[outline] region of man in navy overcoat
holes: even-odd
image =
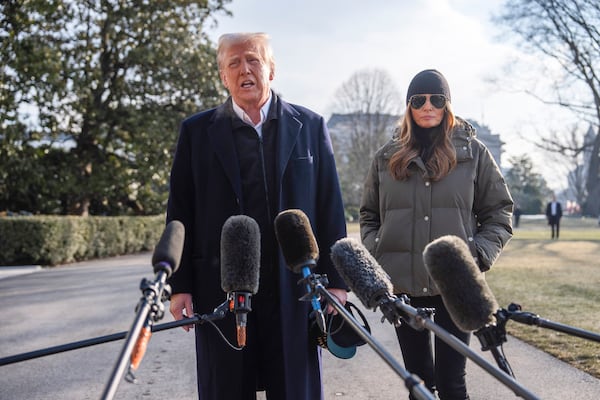
[[[248,314],[246,347],[239,352],[227,345],[214,327],[204,323],[195,327],[198,388],[200,399],[255,400],[256,391],[266,390],[267,398],[277,400],[314,400],[323,398],[320,350],[308,338],[310,303],[297,300],[307,292],[305,286],[297,284],[301,276],[287,268],[274,235],[273,221],[278,212],[288,209],[300,209],[308,216],[321,253],[314,273],[328,274],[328,290],[345,303],[347,288],[330,261],[329,250],[336,240],[346,236],[343,206],[331,143],[323,118],[306,108],[285,102],[271,90],[270,83],[274,76],[274,64],[268,36],[264,34],[227,34],[220,37],[217,58],[222,81],[231,95],[222,106],[191,116],[182,123],[171,174],[167,221],[178,220],[185,225],[185,243],[180,267],[169,281],[173,289],[170,310],[175,318],[209,313],[226,298],[220,283],[220,238],[222,225],[232,215],[245,214],[259,222],[261,237],[260,289],[252,299],[252,311]],[[227,317],[216,324],[232,344],[236,341],[235,316],[229,312]],[[172,366],[167,370],[172,374],[191,373]]]

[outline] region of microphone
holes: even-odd
[[[343,279],[362,302],[364,306],[370,309],[374,309],[380,304],[382,300],[392,297],[393,290],[393,286],[388,275],[364,246],[353,238],[344,238],[337,241],[331,248],[331,259],[336,268]]]
[[[402,320],[418,331],[423,329],[423,321],[432,313],[433,309],[422,308],[418,309],[411,307],[407,296],[403,295],[398,297],[393,294],[393,286],[388,275],[364,246],[354,238],[344,238],[337,241],[331,248],[331,258],[333,263],[340,275],[360,300],[366,308],[373,309],[379,307],[387,320],[395,326],[400,326]]]
[[[510,365],[503,355],[498,351],[497,347],[506,341],[505,318],[497,318],[503,314],[483,275],[479,269],[465,241],[455,235],[447,235],[434,240],[425,247],[423,254],[423,258],[426,268],[439,290],[443,301],[451,318],[458,328],[465,332],[474,331],[482,346],[483,351],[490,350],[500,368],[510,376],[514,376]]]
[[[180,221],[172,220],[166,226],[160,239],[155,248],[152,258],[152,262],[154,273],[164,272],[168,278],[178,269],[181,259],[184,243],[185,230],[184,226]]]
[[[302,273],[304,279],[311,277],[311,269],[315,267],[319,256],[319,249],[312,231],[311,225],[309,219],[303,211],[298,209],[289,209],[279,213],[274,220],[275,232],[277,240],[281,249],[288,268],[295,273]],[[326,332],[325,323],[325,318],[318,297],[314,294],[311,299],[312,307],[314,311],[317,323],[322,332]],[[312,292],[310,284],[306,284],[309,293]]]
[[[246,344],[247,313],[251,311],[251,295],[256,294],[259,286],[260,252],[260,230],[256,221],[247,215],[235,215],[228,218],[224,223],[221,234],[221,288],[228,293],[229,307],[230,311],[235,313],[236,321],[237,344],[243,348]]]
[[[426,246],[423,253],[423,259],[427,270],[440,292],[444,303],[454,323],[463,331],[470,332],[495,323],[494,313],[498,310],[499,306],[494,296],[488,286],[483,275],[475,263],[474,259],[465,241],[456,236],[446,235],[433,241]]]

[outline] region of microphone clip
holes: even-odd
[[[326,274],[317,274],[311,273],[305,277],[297,281],[298,285],[303,284],[307,289],[307,293],[298,299],[301,301],[312,301],[315,295],[320,301],[320,296],[317,287],[320,285],[324,287],[328,286],[329,282]]]
[[[425,329],[424,320],[430,320],[435,313],[435,308],[428,308],[422,307],[416,308],[411,305],[409,296],[405,294],[401,294],[394,303],[400,312],[401,320],[417,331],[421,331]]]
[[[503,324],[502,326],[495,324],[489,324],[476,331],[474,331],[474,335],[479,339],[481,346],[481,351],[487,351],[496,348],[507,341],[506,332]]]
[[[378,306],[383,314],[381,320],[382,324],[386,319],[397,328],[404,323],[416,330],[421,331],[425,328],[424,321],[426,320],[430,320],[435,312],[435,308],[415,308],[410,305],[410,299],[405,293],[398,296],[388,294],[384,294],[377,299]]]
[[[213,309],[213,312],[209,314],[204,314],[200,316],[200,320],[203,322],[208,322],[220,320],[224,318],[229,310],[229,301],[227,300],[222,303]]]
[[[324,288],[329,284],[327,275],[315,274],[311,272],[307,267],[303,270],[304,277],[298,281],[298,284],[303,284],[307,289],[307,293],[298,299],[301,301],[311,302],[313,307],[313,312],[312,313],[316,319],[317,324],[321,331],[326,334],[327,330],[325,316],[321,308],[320,303],[321,297],[318,289],[319,287]]]
[[[473,333],[479,340],[482,351],[486,351],[490,350],[498,366],[502,370],[508,375],[514,378],[514,374],[510,365],[498,347],[501,347],[503,343],[507,342],[506,331],[506,324],[509,319],[510,313],[504,309],[499,309],[494,315],[496,319],[496,323],[488,324]]]
[[[228,308],[230,312],[238,314],[241,313],[247,313],[252,311],[251,304],[251,292],[234,291],[229,293],[227,298]]]
[[[482,351],[493,349],[507,342],[506,331],[506,324],[509,319],[509,313],[504,309],[498,309],[494,315],[497,322],[488,324],[476,331],[474,331],[474,335],[478,338],[482,347]]]
[[[159,279],[155,280],[154,281],[144,277],[140,283],[140,289],[143,295],[143,299],[147,301],[150,306],[150,311],[147,317],[153,322],[157,322],[163,318],[165,313],[164,302],[170,299],[171,293],[171,285],[164,283]],[[142,303],[138,303],[134,311],[138,312]]]

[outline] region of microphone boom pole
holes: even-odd
[[[539,326],[540,327],[549,329],[564,333],[581,338],[591,340],[596,342],[600,342],[600,334],[552,321],[540,317],[540,316],[530,312],[521,311],[521,306],[512,302],[508,307],[508,311],[503,309],[499,311],[499,318],[504,318],[508,320],[513,320],[522,324]]]
[[[0,366],[2,366],[60,353],[124,339],[127,337],[128,330],[111,334],[69,343],[5,357],[0,359]],[[163,323],[151,326],[151,332],[154,333],[187,325],[198,324],[202,324],[208,321],[212,321],[224,318],[228,310],[228,302],[225,302],[215,309],[212,314],[195,315],[191,317],[180,320]]]
[[[439,338],[456,351],[470,359],[478,365],[512,390],[517,395],[525,399],[532,400],[540,400],[537,396],[524,387],[519,383],[510,375],[500,370],[474,351],[463,342],[438,325],[433,322],[430,318],[424,317],[422,312],[415,308],[405,303],[401,299],[394,302],[403,316],[403,320],[412,321],[411,326],[416,329],[426,329],[432,332]],[[409,316],[405,320],[405,316]]]
[[[403,368],[381,344],[375,340],[365,328],[361,326],[345,307],[340,304],[337,298],[333,295],[319,282],[318,276],[315,284],[312,289],[317,292],[331,304],[335,309],[354,330],[403,380],[407,389],[417,400],[435,400],[434,395],[427,389],[422,380],[416,375],[412,374]]]

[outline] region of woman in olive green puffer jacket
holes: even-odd
[[[424,266],[422,254],[425,246],[435,239],[445,235],[454,235],[464,239],[482,273],[491,267],[512,235],[512,214],[513,202],[503,177],[488,149],[476,137],[474,128],[467,122],[455,116],[452,112],[448,85],[442,74],[435,70],[425,70],[415,76],[409,86],[407,97],[407,109],[396,136],[376,153],[365,182],[360,211],[361,238],[364,244],[390,276],[396,294],[407,294],[414,307],[436,307],[435,322],[468,344],[470,335],[459,330],[448,315],[435,285]],[[432,391],[437,389],[441,399],[468,399],[465,381],[465,357],[436,340],[435,364],[427,332],[417,332],[403,324],[397,331],[407,369],[421,377]]]

